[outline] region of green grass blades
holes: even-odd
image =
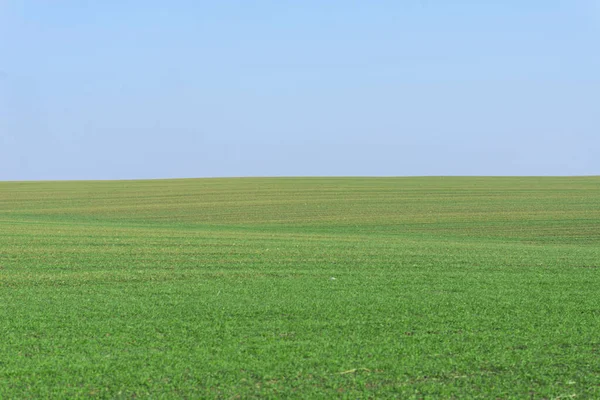
[[[409,398],[600,398],[600,177],[578,178],[295,178],[170,180],[158,181],[0,183],[0,398]]]

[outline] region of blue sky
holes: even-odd
[[[0,180],[165,178],[170,177],[354,175],[600,175],[600,0],[463,1],[433,0],[397,1],[155,1],[6,0],[0,6]]]

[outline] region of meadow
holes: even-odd
[[[600,398],[600,177],[434,177],[426,178],[265,178],[74,182],[0,182],[0,398],[482,398],[585,399]]]

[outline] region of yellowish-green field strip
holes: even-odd
[[[91,182],[0,182],[0,398],[198,398],[329,398],[600,398],[600,177],[438,178],[260,178]]]

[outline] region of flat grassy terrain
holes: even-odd
[[[169,180],[157,181],[0,183],[0,398],[352,398],[600,398],[600,177],[572,178],[292,178]]]

